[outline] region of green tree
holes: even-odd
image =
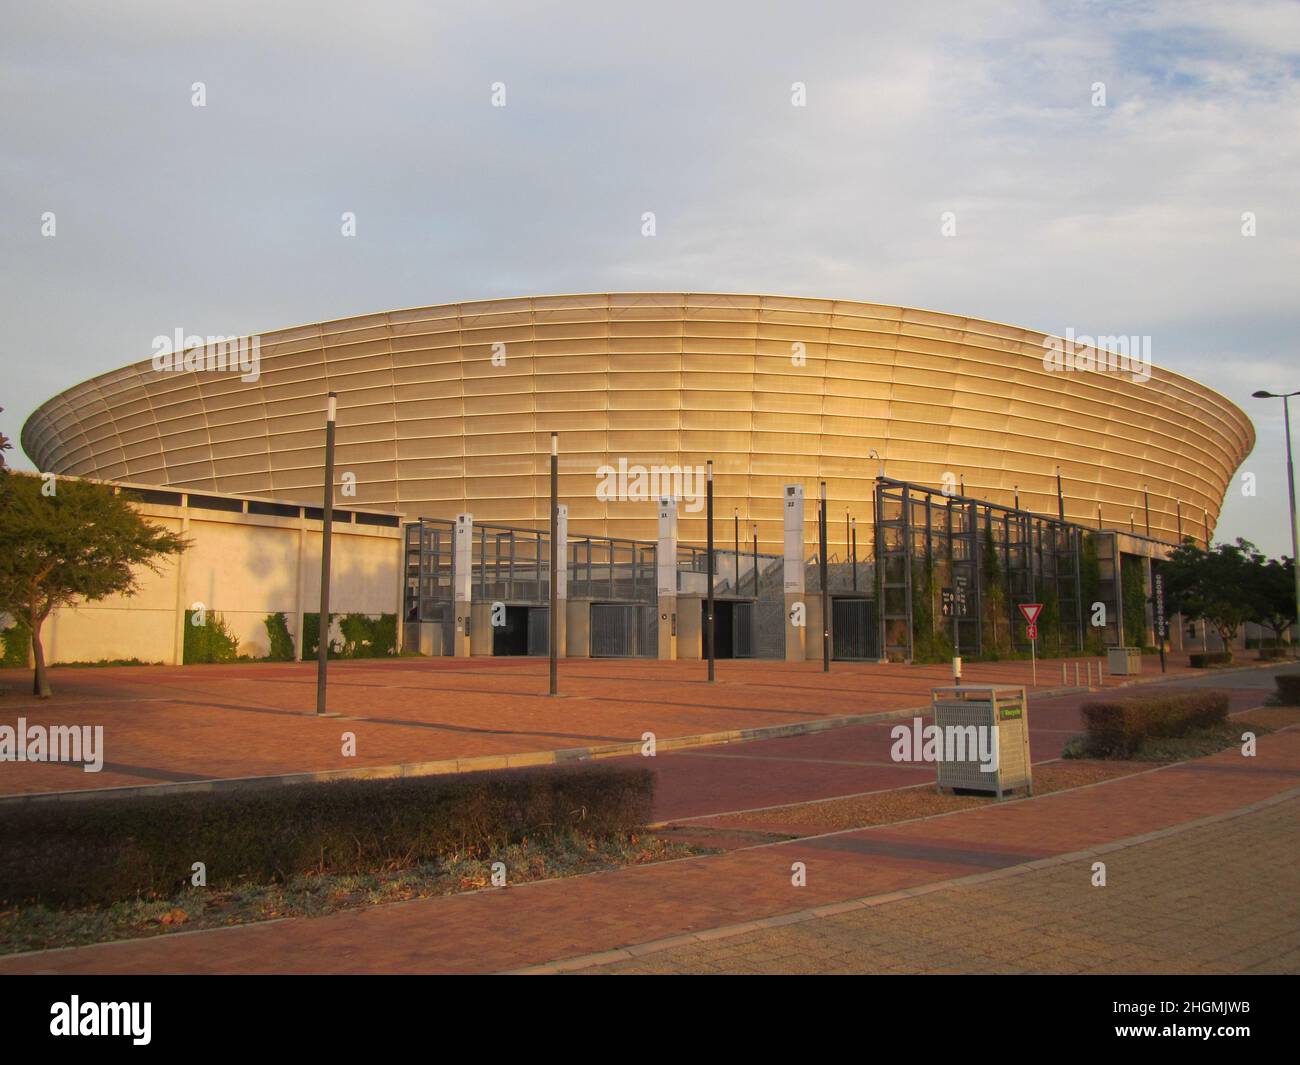
[[[1148,593],[1145,581],[1145,564],[1140,557],[1121,555],[1122,600],[1121,604],[1124,640],[1129,646],[1140,647],[1146,645],[1147,629],[1147,613]]]
[[[1262,616],[1257,599],[1258,580],[1254,575],[1259,564],[1253,560],[1259,556],[1253,544],[1240,538],[1233,544],[1221,543],[1206,551],[1189,539],[1171,552],[1168,562],[1163,567],[1168,613],[1180,613],[1190,621],[1203,619],[1216,631],[1230,657],[1232,642],[1245,622]]]
[[[1004,650],[1011,651],[1009,625],[1004,640],[1002,623],[1005,619],[1007,608],[1007,596],[1001,563],[991,524],[986,517],[981,554],[984,643],[984,658],[999,659]]]
[[[1101,588],[1101,569],[1096,539],[1090,532],[1081,536],[1080,584],[1083,602],[1085,653],[1097,655],[1103,654],[1105,650],[1103,630],[1092,625],[1093,604],[1099,601]]]
[[[29,627],[35,667],[32,690],[40,698],[51,694],[41,637],[42,625],[55,608],[77,601],[97,601],[114,594],[132,595],[137,589],[139,566],[158,571],[160,557],[183,551],[188,543],[178,535],[150,524],[108,486],[89,481],[51,480],[34,476],[9,474],[4,476],[4,498],[0,508],[0,609]]]
[[[1252,582],[1254,586],[1252,599],[1257,611],[1253,620],[1273,631],[1276,641],[1280,646],[1284,634],[1288,632],[1296,620],[1295,573],[1295,560],[1284,555],[1279,559],[1265,559],[1260,555],[1252,556]]]

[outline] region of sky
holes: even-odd
[[[240,335],[385,309],[515,295],[628,290],[768,292],[919,306],[1061,334],[1151,336],[1153,361],[1223,392],[1253,418],[1259,443],[1241,469],[1254,474],[1255,496],[1231,485],[1216,538],[1246,537],[1271,554],[1290,553],[1281,402],[1250,399],[1252,390],[1300,390],[1300,2],[869,2],[439,3],[231,2],[209,5],[0,0],[0,406],[14,466],[32,468],[17,445],[22,422],[43,400],[88,377],[149,356],[157,334]],[[342,213],[356,215],[356,237],[341,237]],[[655,239],[641,236],[645,211],[656,214]],[[956,236],[941,235],[943,212],[956,214]],[[806,106],[792,105],[794,83],[805,85]],[[194,107],[194,83],[203,82],[206,105]],[[55,236],[42,234],[45,213],[54,212]]]

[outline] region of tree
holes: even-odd
[[[1256,617],[1252,619],[1273,631],[1277,643],[1281,644],[1284,633],[1288,632],[1296,620],[1295,573],[1295,560],[1286,556],[1279,559],[1264,560],[1260,555],[1254,566],[1254,588],[1252,598],[1256,607]]]
[[[4,451],[11,449],[11,443],[7,437],[2,433],[0,433],[0,471],[6,471],[6,461]],[[5,408],[0,408],[1,414]]]
[[[1253,544],[1240,538],[1233,544],[1221,543],[1206,551],[1189,539],[1171,552],[1168,562],[1162,567],[1167,601],[1173,604],[1171,612],[1180,613],[1190,621],[1204,619],[1218,634],[1227,652],[1231,657],[1231,643],[1244,623],[1260,616],[1254,592],[1257,582],[1253,577],[1259,556]]]
[[[32,691],[41,699],[51,695],[41,637],[42,625],[55,608],[77,601],[97,601],[114,594],[132,595],[137,589],[138,570],[141,565],[158,572],[160,557],[183,551],[188,545],[181,536],[146,522],[125,499],[114,494],[109,486],[93,482],[6,473],[0,510],[0,610],[24,621],[30,629],[35,668]]]

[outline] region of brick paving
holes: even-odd
[[[704,663],[633,660],[566,660],[560,664],[561,699],[546,696],[546,660],[533,659],[409,659],[332,664],[329,709],[343,718],[315,718],[314,663],[54,669],[55,698],[38,702],[27,693],[28,674],[20,670],[0,672],[0,723],[14,724],[20,716],[37,725],[104,725],[106,766],[98,774],[59,764],[0,762],[0,795],[301,773],[481,758],[505,759],[639,741],[646,730],[665,740],[745,729],[806,724],[837,716],[887,713],[926,703],[932,686],[948,682],[947,667],[836,663],[827,675],[816,662],[725,661],[718,663],[718,684],[706,683]],[[1029,683],[1029,662],[967,664],[968,683]],[[1042,663],[1039,670],[1040,688],[1060,683],[1059,663]],[[342,732],[356,733],[356,757],[342,754]],[[1148,681],[1159,669],[1153,658],[1144,664]],[[1170,676],[1191,674],[1179,665]]]
[[[974,884],[959,884],[917,897],[706,942],[694,942],[628,960],[578,970],[589,974],[929,974],[933,973],[1034,974],[1292,974],[1300,972],[1300,800],[1300,796],[1256,811],[1105,854],[1106,887],[1091,886],[1091,861],[1079,861]]]
[[[879,828],[856,830],[652,866],[301,919],[0,959],[0,973],[258,972],[281,973],[483,972],[512,970],[651,943],[673,936],[708,936],[721,927],[933,885],[1060,856],[1226,813],[1281,796],[1300,795],[1300,729],[1260,737],[1258,757],[1247,759],[1233,749],[1210,758],[1020,802],[994,803],[970,811]],[[942,938],[919,931],[915,949],[899,960],[938,967],[946,964]],[[1258,921],[1281,935],[1270,914],[1243,905],[1224,924]],[[1046,968],[1055,952],[1073,953],[1074,941],[1064,936],[1027,960]],[[1237,899],[1247,888],[1231,861],[1224,861],[1225,888]],[[1288,876],[1294,876],[1294,846],[1285,834],[1261,845],[1279,855],[1289,848]],[[794,862],[806,865],[807,885],[796,888],[790,880]],[[1143,964],[1136,938],[1120,962]],[[1260,958],[1249,964],[1284,964],[1276,957]],[[785,957],[777,951],[766,960],[776,965]],[[1191,889],[1180,881],[1169,890]],[[1049,931],[1050,914],[1039,925]]]

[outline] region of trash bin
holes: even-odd
[[[1108,669],[1111,676],[1128,676],[1140,674],[1141,670],[1141,652],[1139,648],[1131,647],[1108,647]]]
[[[1028,730],[1026,690],[1022,687],[982,685],[962,685],[932,689],[933,724],[936,728],[938,789],[958,789],[991,792],[1002,798],[1005,792],[1021,790],[1032,795],[1032,772]]]

